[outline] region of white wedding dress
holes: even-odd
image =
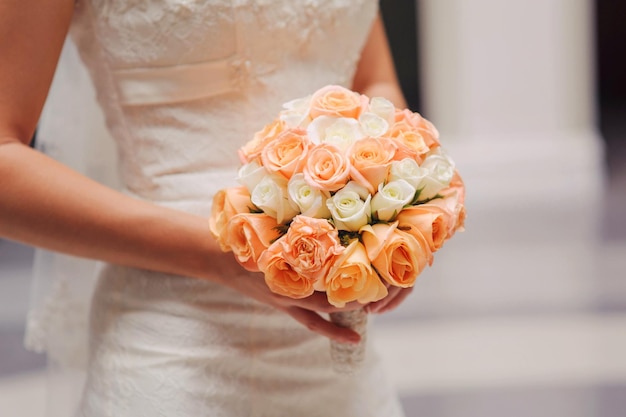
[[[277,115],[283,102],[306,95],[326,84],[350,85],[359,54],[378,9],[376,0],[79,0],[70,33],[92,80],[109,129],[118,147],[120,179],[125,192],[137,198],[208,217],[212,196],[220,188],[233,186],[239,163],[236,150]],[[91,309],[88,373],[78,415],[89,417],[196,417],[200,416],[223,417],[396,417],[402,415],[401,406],[370,346],[363,371],[353,376],[336,375],[331,369],[328,340],[314,334],[285,314],[210,282],[106,264],[101,267]],[[241,268],[231,274],[245,274]]]

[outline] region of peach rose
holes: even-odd
[[[450,234],[450,238],[456,231],[463,231],[465,230],[464,226],[466,217],[465,200],[465,188],[464,183],[459,173],[456,169],[450,184],[450,189],[456,190],[456,199],[457,201],[454,210],[456,220],[453,226]]]
[[[259,270],[257,263],[260,256],[270,245],[273,240],[280,236],[276,228],[278,224],[275,219],[265,214],[257,213],[240,213],[231,218],[227,226],[225,239],[227,245],[231,248],[236,259],[246,270],[255,272]]]
[[[387,136],[400,144],[403,148],[403,155],[398,157],[398,160],[408,157],[417,160],[419,163],[422,159],[422,156],[430,150],[420,132],[414,127],[403,120],[395,123],[390,128],[386,135]]]
[[[451,180],[449,185],[446,189],[441,191],[442,195],[446,196],[456,192],[456,199],[459,204],[464,204],[465,196],[465,186],[463,180],[460,175],[458,171],[455,169]]]
[[[434,252],[441,248],[448,237],[448,228],[452,221],[452,213],[431,201],[430,203],[422,204],[408,207],[402,210],[397,216],[398,228],[412,235],[418,240],[425,239],[431,251]]]
[[[461,232],[465,230],[466,210],[465,206],[459,203],[455,209],[456,219],[456,221],[449,236],[450,238],[457,231]]]
[[[264,273],[266,283],[271,291],[277,294],[296,299],[304,298],[310,296],[314,291],[314,280],[302,276],[284,259],[282,245],[279,243],[282,238],[275,242],[266,250],[262,253],[258,261],[258,269]]]
[[[446,212],[450,219],[447,225],[447,234],[446,239],[452,238],[456,231],[464,231],[464,225],[466,217],[466,210],[464,204],[460,203],[459,192],[458,190],[454,190],[445,197],[432,200],[428,203],[437,206],[441,207],[442,210]]]
[[[339,239],[338,232],[326,219],[320,219],[299,215],[292,221],[286,234],[277,244],[281,246],[284,259],[300,275],[311,280],[316,281],[326,275],[331,263],[335,257],[344,251]]]
[[[250,194],[245,187],[241,186],[219,190],[216,194],[213,199],[209,221],[209,229],[214,238],[218,241],[221,249],[225,252],[231,250],[230,246],[226,242],[226,236],[225,234],[228,222],[234,215],[241,213],[249,213],[253,205],[250,199]]]
[[[464,231],[464,225],[466,217],[466,209],[464,204],[465,198],[465,189],[464,182],[456,169],[448,187],[440,191],[440,194],[445,198],[432,200],[430,203],[440,206],[451,216],[451,220],[448,226],[448,238],[452,237],[456,231]]]
[[[440,146],[439,132],[433,123],[419,115],[419,128],[422,135],[430,149],[436,148]]]
[[[405,288],[413,286],[417,277],[426,266],[432,264],[433,256],[426,240],[419,241],[413,236],[397,228],[398,221],[391,224],[377,224],[364,226],[361,230],[361,237],[370,261],[382,278],[392,285]]]
[[[310,107],[310,117],[315,118],[323,115],[337,117],[345,117],[357,119],[365,107],[367,107],[368,99],[364,96],[343,87],[335,85],[330,85],[320,89],[312,95]]]
[[[413,112],[408,109],[397,110],[395,116],[395,122],[404,122],[416,129],[424,141],[424,142],[429,149],[433,149],[439,146],[439,133],[434,125],[429,121],[416,112]]]
[[[293,174],[300,171],[311,144],[306,135],[306,131],[298,129],[292,129],[281,132],[274,140],[269,142],[264,148],[261,154],[263,166],[270,172],[279,174],[286,179],[290,179]]]
[[[267,125],[260,131],[256,132],[252,140],[251,140],[238,150],[239,157],[242,164],[247,164],[260,157],[261,153],[268,143],[269,143],[276,139],[281,132],[285,129],[286,125],[282,120],[277,119]]]
[[[378,187],[387,177],[388,169],[393,159],[398,148],[396,144],[391,140],[387,138],[365,138],[354,143],[348,151],[348,155],[350,155],[351,169],[350,174],[352,179],[360,185],[368,189],[371,194],[375,194]]]
[[[347,184],[349,178],[351,166],[349,160],[341,153],[337,147],[327,144],[321,144],[312,148],[309,152],[303,171],[305,180],[314,188],[329,192],[338,190]]]
[[[377,274],[372,267],[367,255],[365,248],[356,238],[345,249],[342,254],[337,257],[324,280],[324,286],[329,302],[336,307],[344,307],[346,303],[357,301],[363,304],[377,301],[385,297],[388,293],[387,289]]]

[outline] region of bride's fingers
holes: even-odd
[[[298,307],[293,306],[285,309],[285,310],[289,315],[312,331],[327,337],[333,340],[344,343],[357,343],[361,340],[359,334],[351,329],[340,327],[328,321],[315,312],[313,311]]]
[[[393,310],[399,306],[413,291],[413,287],[408,288],[400,288],[398,294],[388,303],[378,312],[380,313],[387,312]]]
[[[286,297],[278,296],[280,298],[280,304],[284,306],[296,306],[308,310],[327,313],[342,311],[349,311],[364,307],[363,305],[355,301],[356,302],[347,303],[343,308],[336,307],[329,303],[326,294],[319,292],[314,292],[311,296],[300,299],[293,299]]]
[[[367,311],[371,313],[381,313],[393,310],[398,306],[409,296],[413,289],[414,288],[402,288],[393,286],[389,288],[387,296],[381,300],[368,305]]]

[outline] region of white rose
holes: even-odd
[[[366,136],[372,137],[376,138],[381,136],[387,132],[389,128],[389,123],[383,118],[373,113],[369,112],[366,112],[361,114],[359,118],[359,122],[361,129]]]
[[[364,137],[364,135],[360,128],[359,122],[350,118],[340,118],[328,116],[319,116],[312,121],[307,128],[307,135],[314,144],[328,143],[334,145],[342,151],[346,150],[356,141]]]
[[[284,179],[272,176],[265,176],[257,185],[251,193],[251,202],[269,216],[276,218],[278,223],[284,223],[290,220],[299,213],[298,208],[290,200],[288,196],[287,183]]]
[[[284,110],[280,112],[279,118],[290,128],[295,128],[299,127],[304,128],[311,122],[309,115],[310,105],[312,96],[309,96],[293,100],[283,104]]]
[[[455,163],[449,155],[439,146],[428,152],[427,157],[434,155],[439,156],[440,156],[446,159],[448,162],[453,168],[454,169],[456,165],[455,164]]]
[[[426,200],[435,197],[439,191],[449,186],[451,180],[454,174],[454,162],[448,157],[436,154],[432,154],[425,159],[420,167],[428,170],[428,174],[422,179],[422,181],[418,187],[421,190],[419,194],[419,200]]]
[[[310,186],[305,180],[303,174],[299,173],[294,175],[293,175],[288,184],[288,193],[290,198],[299,208],[302,215],[315,218],[330,218],[331,216],[330,212],[326,204],[326,200],[328,199],[328,195],[321,191]]]
[[[254,161],[247,164],[241,166],[238,172],[238,182],[246,187],[249,192],[251,193],[257,185],[264,178],[270,174],[263,166],[261,166],[258,162]]]
[[[392,102],[382,97],[374,97],[370,99],[369,108],[369,112],[373,113],[387,121],[390,126],[395,122],[395,115],[396,109]]]
[[[340,190],[348,192],[346,191],[356,192],[362,200],[366,200],[369,195],[370,197],[370,194],[367,188],[361,185],[354,181],[350,181]]]
[[[362,200],[358,192],[353,188],[347,188],[347,186],[340,190],[327,200],[327,206],[331,213],[335,226],[338,230],[357,231],[363,226],[369,223],[371,216],[371,195],[368,194],[365,200]]]
[[[378,193],[375,194],[371,202],[372,211],[379,220],[384,221],[392,221],[402,209],[414,199],[416,188],[404,179],[399,179],[383,185],[379,185]]]
[[[415,160],[411,158],[406,158],[400,161],[392,161],[388,177],[388,181],[392,181],[402,179],[406,181],[418,190],[418,188],[424,177],[428,175],[429,171],[425,168],[421,168]]]

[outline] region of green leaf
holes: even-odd
[[[274,227],[273,226],[273,230],[277,231],[278,235],[278,236],[270,241],[270,243],[273,243],[279,239],[287,233],[289,229],[291,222],[292,221],[289,222],[284,224],[280,224]]]
[[[338,232],[340,243],[345,247],[349,246],[352,241],[356,239],[360,240],[360,236],[359,232],[355,232],[340,230]]]
[[[440,194],[436,194],[436,195],[428,199],[416,201],[414,205],[424,204],[439,198],[444,198],[444,196]]]
[[[421,188],[416,190],[416,191],[413,198],[409,204],[410,205],[416,205],[419,200],[419,196],[425,187],[425,186]]]
[[[249,213],[260,214],[264,213],[263,210],[262,210],[254,205],[250,205],[252,206],[248,206]]]

